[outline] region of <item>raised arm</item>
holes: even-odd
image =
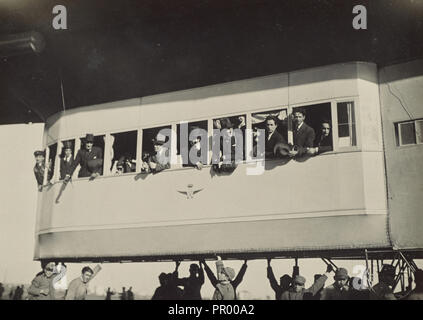
[[[275,292],[276,294],[280,289],[280,288],[274,275],[273,270],[269,262],[267,269],[267,277],[269,280],[270,285],[271,287]]]
[[[312,294],[313,296],[317,294],[317,292],[323,288],[325,283],[329,276],[331,271],[333,271],[333,269],[332,265],[328,264],[327,267],[325,274],[324,274],[317,279],[310,288],[309,287],[306,291]]]
[[[81,150],[79,150],[70,168],[68,173],[66,174],[69,175],[71,178],[76,168],[80,163],[82,159],[81,152]]]
[[[218,281],[213,272],[209,267],[203,259],[201,263],[204,265],[204,269],[211,283],[215,288],[218,283]]]
[[[247,260],[245,260],[241,268],[236,277],[232,282],[232,284],[234,287],[234,288],[238,286],[242,281],[247,269]]]

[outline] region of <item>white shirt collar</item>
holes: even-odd
[[[304,123],[303,121],[297,128],[296,130],[298,131]]]

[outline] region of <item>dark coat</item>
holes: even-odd
[[[318,154],[330,151],[333,151],[332,139],[332,135],[331,132],[328,136],[324,137],[321,134],[317,136],[314,142],[314,147],[317,147],[318,149]]]
[[[93,145],[91,152],[89,152],[85,149],[81,148],[78,152],[72,165],[70,169],[70,175],[72,176],[73,173],[78,165],[81,165],[81,168],[78,174],[78,177],[88,177],[92,175],[90,174],[97,172],[101,174],[102,174],[102,167],[100,167],[96,170],[95,171],[91,171],[88,167],[88,161],[96,159],[103,159],[103,156],[102,149],[98,147],[94,146]]]
[[[178,277],[176,280],[176,284],[179,286],[183,286],[184,288],[182,298],[184,300],[200,300],[202,299],[201,294],[201,288],[204,283],[204,273],[203,269],[199,269],[199,277],[191,277],[183,278],[179,279]]]
[[[315,134],[314,129],[309,126],[304,122],[300,128],[299,130],[294,129],[293,132],[293,139],[294,145],[295,145],[300,148],[300,153],[304,153],[304,149],[308,147],[313,147],[314,142],[315,138]]]
[[[266,131],[265,140],[266,138],[265,147],[265,157],[268,158],[275,158],[274,148],[277,143],[282,143],[287,144],[286,140],[285,140],[279,132],[275,130],[271,136],[269,140],[268,138],[268,134]]]
[[[269,266],[267,269],[267,276],[269,280],[271,287],[274,290],[275,294],[275,300],[281,300],[282,293],[285,291],[277,282],[277,281],[274,275],[272,267]]]
[[[65,161],[64,157],[63,156],[60,160],[60,179],[63,180],[67,174],[71,175],[72,164],[74,163],[74,159],[73,156],[68,160],[70,161]]]
[[[44,175],[45,169],[45,165],[44,163],[40,166],[37,164],[35,164],[34,169],[34,174],[38,185],[41,186],[43,185]],[[50,181],[53,175],[51,168],[50,169],[49,167],[47,180]]]
[[[291,289],[282,293],[281,298],[281,300],[304,300],[304,295],[314,296],[315,295],[323,288],[325,283],[327,279],[327,275],[323,275],[317,279],[310,288],[306,289],[304,289],[300,292],[295,292]]]
[[[156,164],[156,168],[150,170],[154,173],[157,173],[166,169],[169,169],[170,167],[170,156],[169,149],[166,148],[166,149],[162,155],[163,156],[156,155],[158,154],[150,155],[148,158],[148,164],[149,162],[153,162]]]

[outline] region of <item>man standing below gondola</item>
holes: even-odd
[[[68,174],[66,174],[66,180],[70,179],[74,171],[79,164],[81,167],[78,176],[79,178],[84,177],[90,177],[93,179],[97,177],[102,173],[103,159],[103,153],[101,148],[93,145],[94,143],[94,138],[93,134],[87,134],[85,140],[85,148],[81,148],[78,152]]]

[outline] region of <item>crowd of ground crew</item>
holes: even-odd
[[[394,287],[396,274],[393,266],[385,263],[379,272],[379,283],[369,288],[361,285],[360,278],[350,277],[347,270],[341,267],[335,270],[332,264],[328,264],[324,274],[316,274],[312,285],[306,289],[306,279],[299,272],[299,268],[295,266],[292,276],[285,274],[277,281],[271,266],[271,259],[268,258],[267,275],[269,283],[275,294],[275,300],[395,300],[399,299],[416,300],[423,300],[423,270],[417,269],[414,275],[415,288],[404,293],[394,293]],[[205,281],[205,274],[215,289],[212,300],[237,300],[237,288],[242,281],[247,269],[247,259],[237,274],[233,268],[224,266],[224,262],[218,257],[216,264],[216,275],[210,268],[204,260],[191,264],[189,270],[189,277],[179,278],[178,271],[181,262],[176,261],[176,267],[173,273],[162,273],[158,276],[160,285],[154,292],[151,300],[202,300],[201,289]],[[28,290],[28,300],[56,300],[54,284],[61,280],[66,273],[66,265],[61,264],[60,272],[55,262],[42,262],[42,269],[33,280]],[[87,298],[89,281],[100,271],[101,267],[97,266],[94,270],[87,266],[81,270],[81,276],[71,281],[64,297],[65,300],[83,300]],[[132,286],[129,291],[123,290],[120,300],[133,300]],[[111,300],[111,296],[116,293],[109,288],[105,300]],[[325,286],[329,278],[333,278],[333,283]]]

